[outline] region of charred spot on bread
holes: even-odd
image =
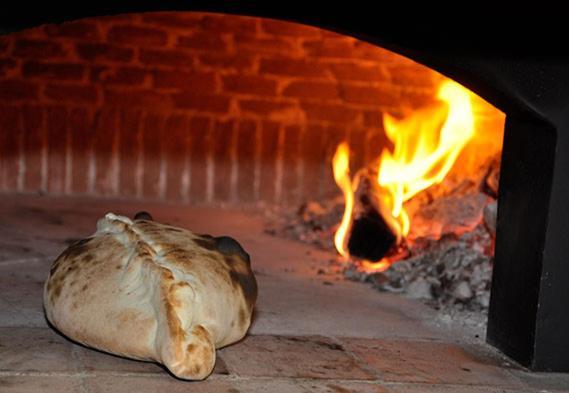
[[[153,218],[150,213],[149,213],[145,211],[140,211],[136,213],[134,217],[134,220],[142,220],[153,221]]]
[[[250,255],[246,252],[238,241],[228,236],[221,236],[214,238],[216,246],[218,251],[225,255],[237,255],[245,261],[250,263]]]
[[[257,284],[255,279],[252,274],[244,274],[240,273],[235,270],[229,270],[229,275],[233,285],[240,288],[247,304],[248,309],[252,310],[257,298]]]
[[[215,243],[214,238],[210,237],[206,237],[202,236],[194,239],[193,240],[197,245],[208,250],[212,251],[217,250],[216,244]]]

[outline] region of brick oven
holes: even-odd
[[[2,100],[11,115],[3,120],[5,162],[0,183],[4,192],[38,192],[59,195],[83,194],[195,203],[302,202],[308,195],[319,197],[337,190],[332,178],[326,175],[335,146],[346,138],[353,146],[356,168],[378,154],[382,145],[381,114],[387,111],[399,113],[431,101],[442,75],[390,51],[340,34],[274,20],[196,13],[192,14],[157,14],[104,17],[36,28],[5,36],[2,69]],[[481,130],[500,128],[503,118],[494,115],[490,106],[479,105]]]
[[[293,206],[339,193],[330,169],[335,150],[343,140],[350,144],[353,167],[359,168],[374,160],[389,143],[381,120],[384,113],[400,116],[433,103],[437,87],[447,75],[483,97],[473,96],[476,127],[486,136],[466,147],[464,157],[483,151],[502,152],[496,251],[486,340],[531,370],[567,371],[568,340],[563,336],[569,323],[563,311],[568,299],[563,279],[567,268],[563,267],[565,217],[563,205],[564,174],[565,160],[557,154],[563,138],[558,131],[564,127],[562,82],[566,80],[565,67],[520,59],[517,52],[496,59],[496,48],[456,47],[458,39],[445,44],[402,34],[361,21],[283,11],[275,12],[249,6],[194,6],[161,9],[156,8],[103,11],[91,9],[4,22],[6,35],[0,36],[0,193],[6,195],[41,195],[59,201],[75,198],[144,203],[204,208],[267,209],[272,206]],[[545,76],[532,85],[524,79],[528,72]],[[457,165],[472,170],[474,164],[465,157]],[[551,104],[556,91],[559,104]]]

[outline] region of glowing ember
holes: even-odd
[[[387,114],[383,118],[386,135],[393,144],[393,151],[385,149],[380,156],[377,180],[381,190],[379,197],[383,206],[382,213],[385,220],[395,233],[399,241],[408,234],[411,225],[404,203],[423,190],[442,181],[453,166],[459,154],[474,134],[474,119],[468,90],[453,81],[444,81],[439,88],[437,97],[441,102],[418,110],[403,119],[397,119]],[[333,160],[334,179],[343,192],[346,203],[342,221],[335,235],[335,247],[344,258],[348,254],[345,246],[346,238],[351,225],[354,206],[354,186],[358,181],[357,176],[351,183],[349,171],[349,146],[344,142],[339,145]],[[364,261],[362,267],[369,271],[383,271],[389,267],[390,262],[384,259],[376,263]]]

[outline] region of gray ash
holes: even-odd
[[[347,263],[334,259],[326,273],[341,275],[348,279],[369,283],[379,291],[397,293],[420,300],[435,308],[444,310],[485,311],[489,303],[497,207],[496,201],[499,172],[499,161],[493,158],[480,170],[481,178],[468,180],[448,178],[442,184],[432,187],[413,198],[406,206],[411,217],[412,229],[407,241],[391,249],[386,257],[394,262],[387,271],[374,273],[364,270],[361,260],[354,257]],[[343,198],[340,196],[326,200],[308,202],[295,209],[271,211],[268,215],[266,233],[300,241],[336,253],[333,242],[334,233],[341,220],[344,208]]]

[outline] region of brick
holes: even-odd
[[[276,95],[277,88],[277,84],[275,80],[265,78],[259,76],[237,75],[227,75],[222,78],[223,90],[228,92],[248,94],[256,95],[271,96]]]
[[[116,109],[99,109],[95,114],[94,123],[93,153],[94,153],[96,169],[95,184],[95,193],[102,195],[114,195],[113,185],[114,181],[113,152],[116,137],[115,133],[119,133],[118,126],[118,113]]]
[[[188,390],[187,384],[173,378],[163,371],[162,375],[156,376],[153,375],[145,378],[138,375],[123,375],[117,376],[110,374],[97,375],[94,377],[86,377],[83,387],[87,386],[88,391],[94,393],[117,392],[128,392],[151,393],[163,390],[173,393],[186,393]],[[254,393],[255,392],[271,391],[288,392],[285,385],[283,390],[282,385],[269,383],[263,381],[263,383],[243,384],[244,386],[238,390],[234,388],[235,383],[233,382],[210,378],[204,381],[200,381],[199,393],[237,392],[246,391]],[[255,391],[249,388],[250,385],[255,386]],[[291,393],[297,393],[301,390],[292,390]],[[273,390],[277,389],[281,388],[281,390]]]
[[[327,130],[323,125],[307,125],[306,131],[303,135],[301,146],[301,159],[303,163],[304,172],[300,189],[302,193],[301,196],[304,199],[313,199],[318,196],[321,191],[320,183],[327,173],[325,172],[326,158],[326,146]]]
[[[364,117],[364,125],[368,127],[381,127],[383,123],[383,114],[381,111],[377,110],[367,110],[363,112]]]
[[[284,53],[291,55],[301,56],[302,54],[301,49],[295,40],[277,37],[265,38],[247,34],[236,34],[234,38],[235,44],[237,51],[252,54],[273,54],[281,55]]]
[[[510,389],[501,387],[491,386],[454,385],[438,384],[427,383],[425,384],[409,384],[401,383],[403,384],[390,385],[388,393],[533,393],[540,390],[532,390],[520,389],[519,387]],[[353,391],[367,393],[367,391],[357,389]],[[544,390],[548,392],[559,392],[556,390]],[[563,390],[558,391],[563,393]]]
[[[356,168],[361,168],[368,164],[365,160],[366,152],[367,130],[357,127],[349,130],[349,138],[348,142],[352,153],[351,163],[351,167]]]
[[[227,54],[221,54],[210,53],[206,54],[201,54],[197,57],[199,65],[221,70],[240,72],[253,70],[255,64],[254,57],[250,55],[244,54],[231,55]]]
[[[15,79],[7,79],[3,80],[0,80],[0,100],[6,100],[10,101],[15,100],[34,100],[38,98],[38,86],[34,83],[29,82]]]
[[[167,71],[162,70],[158,70],[154,72],[153,86],[157,88],[168,88],[187,89],[197,94],[210,94],[215,92],[216,88],[216,78],[214,73],[199,72]]]
[[[189,122],[190,144],[190,172],[191,170],[190,186],[188,191],[191,201],[200,202],[206,201],[207,186],[208,158],[212,147],[210,133],[211,135],[212,122],[209,118],[201,116],[191,117]]]
[[[69,114],[69,127],[72,131],[71,137],[72,151],[72,192],[78,194],[84,194],[90,192],[90,183],[91,179],[89,178],[90,164],[91,157],[93,153],[93,145],[96,131],[94,125],[94,120],[86,108],[71,108]]]
[[[412,89],[414,90],[404,89],[406,90],[392,89],[400,94],[397,103],[400,108],[404,108],[411,109],[418,108],[438,103],[437,102],[436,97],[436,93],[429,89]]]
[[[67,84],[48,84],[44,90],[44,94],[48,99],[59,102],[66,102],[76,104],[88,104],[92,105],[97,103],[98,99],[98,92],[96,88],[92,86],[84,86]]]
[[[277,35],[282,35],[286,36],[314,38],[321,37],[321,29],[296,23],[275,20],[263,19],[261,21],[261,27],[262,31],[268,34]]]
[[[230,180],[232,164],[231,152],[236,142],[236,128],[233,120],[215,120],[212,131],[213,151],[213,156],[215,164],[214,177],[214,197],[216,201],[227,202],[230,200],[230,188],[231,184]]]
[[[379,157],[382,151],[388,144],[388,140],[382,128],[369,129],[369,133],[367,137],[367,154],[366,158],[367,162],[369,162]]]
[[[108,34],[108,39],[110,42],[123,44],[138,45],[146,47],[147,46],[161,46],[166,44],[168,37],[167,33],[163,30],[152,28],[141,27],[129,25],[117,25],[112,26]]]
[[[0,348],[0,369],[15,372],[24,372],[26,371],[55,373],[60,372],[74,372],[76,369],[76,365],[72,359],[72,350],[73,344],[52,330],[47,328],[41,328],[19,327],[17,329],[4,327],[0,329],[0,338],[2,345]]]
[[[302,137],[304,131],[303,127],[295,125],[284,127],[284,139],[283,162],[282,192],[281,200],[290,203],[296,203],[300,202],[300,197],[299,193],[301,184],[298,171],[301,159],[300,154],[300,148]]]
[[[60,24],[52,24],[44,26],[44,30],[47,35],[51,37],[60,37],[90,40],[97,40],[101,38],[96,24],[92,23],[74,21],[76,22],[67,22]]]
[[[397,91],[392,88],[384,86],[385,87],[374,87],[345,84],[341,84],[339,89],[341,98],[346,102],[369,105],[380,106],[395,106],[399,101],[400,97]]]
[[[2,248],[3,262],[0,266],[0,290],[3,300],[0,306],[1,319],[0,326],[14,330],[26,327],[47,327],[41,304],[43,285],[50,268],[49,258],[43,259],[42,255],[53,255],[58,253],[61,248],[44,242],[40,243],[22,235],[5,240],[5,244]],[[49,367],[49,362],[54,360],[38,345],[36,352],[40,359],[33,356],[33,344],[27,347],[15,345],[14,341],[23,341],[30,338],[6,333],[6,329],[0,329],[0,366],[5,376],[11,368],[13,374],[25,374],[24,369],[39,371],[42,365]],[[2,224],[4,229],[13,228],[11,233],[15,234],[22,231],[8,223],[13,220],[23,221],[22,210],[15,206],[10,210],[7,203],[3,203],[3,209],[9,208],[2,215]],[[49,221],[49,227],[64,225],[65,218],[54,214]],[[4,261],[18,260],[27,259],[25,263],[15,268]],[[13,195],[13,200],[21,206],[22,195]],[[29,234],[40,226],[36,221],[32,228],[27,229]],[[62,365],[58,364],[52,367],[56,370]],[[1,393],[5,393],[4,385]],[[52,347],[47,350],[56,350]]]
[[[360,112],[344,105],[311,103],[304,102],[300,104],[303,111],[304,111],[308,120],[314,120],[334,122],[345,123],[352,123],[357,120]]]
[[[389,80],[389,75],[386,71],[385,68],[377,64],[372,64],[349,62],[344,62],[340,63],[330,63],[329,68],[332,74],[339,80],[369,81],[385,81]]]
[[[354,47],[353,40],[344,38],[311,39],[303,42],[303,48],[308,55],[313,57],[330,58],[340,58],[344,59],[353,57],[353,51]]]
[[[73,80],[82,80],[85,73],[85,66],[80,64],[66,63],[49,63],[34,61],[27,61],[22,66],[22,75],[27,78],[37,78],[51,80],[62,80],[66,81]]]
[[[104,90],[104,104],[112,106],[135,108],[133,107],[146,108],[150,108],[154,110],[163,109],[169,109],[173,106],[169,95],[160,93],[152,89],[121,89],[121,90],[109,88]]]
[[[14,106],[0,106],[1,117],[0,115],[0,190],[5,191],[17,191],[18,187],[18,178],[20,167],[19,163],[20,153],[22,149],[21,130],[22,129],[20,108]]]
[[[185,92],[177,94],[173,94],[172,99],[176,108],[186,109],[201,112],[226,113],[229,111],[230,100],[229,97],[218,95],[211,95],[195,94],[191,92]]]
[[[38,192],[41,188],[41,182],[42,148],[47,137],[46,133],[43,107],[26,105],[22,107],[22,114],[24,146],[25,161],[26,169],[24,181],[24,191]]]
[[[141,110],[127,108],[119,110],[118,122],[121,135],[121,141],[119,149],[120,162],[121,162],[119,177],[120,187],[120,193],[122,196],[133,197],[137,197],[137,167],[140,159],[142,159],[142,114]]]
[[[256,18],[231,15],[215,14],[204,14],[198,23],[200,28],[210,34],[213,33],[226,33],[241,34],[245,33],[252,34],[256,33],[257,27],[257,20]]]
[[[409,61],[410,64],[396,64],[388,67],[387,70],[391,83],[406,87],[410,86],[415,87],[429,88],[435,90],[438,78],[437,79],[438,74],[426,67],[419,64]]]
[[[409,60],[395,53],[382,48],[364,41],[361,41],[356,39],[352,39],[354,48],[352,52],[352,57],[366,60],[379,61],[383,63],[398,62]]]
[[[167,163],[166,196],[169,201],[181,201],[184,195],[182,188],[182,177],[186,169],[186,159],[187,161],[190,145],[189,120],[187,116],[183,115],[173,115],[167,119],[163,136],[164,140],[163,150]]]
[[[265,116],[269,116],[274,113],[290,111],[295,110],[296,106],[293,102],[285,101],[272,101],[260,99],[239,99],[238,101],[240,110],[245,113],[253,113],[259,115]]]
[[[305,392],[350,393],[400,393],[419,393],[424,391],[420,388],[427,389],[430,387],[421,386],[417,387],[413,386],[402,386],[400,390],[393,390],[393,386],[383,386],[382,382],[378,381],[371,382],[343,381],[325,381],[312,380],[310,381],[298,381],[296,385]],[[431,391],[427,393],[466,393],[466,391],[457,391],[455,385],[447,390],[436,390],[442,387],[438,385]],[[469,391],[471,393],[515,393],[513,392],[475,391],[477,392]],[[413,390],[414,387],[418,390]]]
[[[97,66],[91,68],[89,73],[91,82],[105,84],[103,85],[122,86],[139,86],[145,84],[146,77],[149,73],[146,69],[135,67],[117,67]]]
[[[322,39],[306,40],[303,43],[303,48],[309,56],[327,58],[368,60],[379,61],[383,63],[392,62],[395,58],[393,53],[371,44],[352,38],[337,35],[332,37]]]
[[[335,123],[326,127],[325,132],[326,136],[324,142],[325,146],[324,163],[324,174],[321,180],[320,188],[323,195],[328,195],[341,194],[333,178],[332,165],[332,159],[339,144],[344,141],[348,141],[348,133],[346,127],[337,125]]]
[[[3,77],[9,74],[9,73],[17,68],[17,63],[14,59],[10,58],[0,58],[0,77]]]
[[[473,347],[462,346],[447,343],[410,341],[359,339],[341,339],[343,345],[366,363],[370,369],[381,375],[383,381],[394,382],[405,382],[458,384],[499,386],[504,387],[520,387],[519,381],[500,365],[499,360],[476,352]]]
[[[134,56],[134,49],[103,43],[77,43],[75,46],[75,50],[77,54],[81,59],[92,62],[97,61],[124,62],[128,62],[132,60]]]
[[[83,382],[78,378],[67,376],[58,376],[54,375],[42,376],[36,376],[27,375],[23,376],[4,376],[0,377],[0,385],[4,388],[3,393],[34,392],[42,391],[47,392],[58,392],[65,393],[74,392],[80,390]]]
[[[156,50],[148,49],[141,49],[139,57],[141,62],[146,65],[178,67],[192,67],[195,63],[195,54],[173,49]]]
[[[158,12],[152,13],[142,14],[142,21],[147,24],[162,26],[170,28],[178,28],[189,29],[198,27],[198,22],[203,19],[203,14],[199,13],[179,12]]]
[[[143,190],[143,196],[146,198],[157,198],[159,194],[160,164],[162,145],[162,138],[165,122],[165,115],[151,113],[146,115],[143,121],[143,142],[144,167]]]
[[[64,57],[66,52],[61,44],[57,42],[46,40],[30,39],[20,38],[15,41],[12,53],[15,57],[26,58],[42,59]]]
[[[46,123],[48,139],[48,187],[47,191],[52,194],[61,194],[64,192],[65,180],[65,171],[67,140],[67,113],[64,107],[54,106],[56,107],[48,107],[46,111]]]
[[[282,126],[276,122],[265,121],[261,125],[260,179],[260,199],[269,202],[275,201],[275,188],[276,162],[278,154],[279,132]]]
[[[337,85],[332,83],[326,82],[295,81],[288,84],[282,92],[283,96],[290,97],[305,98],[325,100],[334,100],[339,97]]]
[[[195,49],[199,50],[218,51],[226,51],[228,47],[227,43],[221,36],[212,34],[207,32],[196,32],[191,35],[185,35],[178,37],[177,44],[178,47]]]
[[[320,62],[305,60],[307,59],[283,58],[264,58],[260,60],[259,74],[281,75],[297,77],[328,77],[329,72],[326,64]]]
[[[220,351],[230,372],[246,377],[299,378],[356,380],[373,380],[373,375],[366,371],[362,367],[342,346],[327,338],[319,336],[296,337],[292,336],[247,336],[239,345],[226,347]]]
[[[257,156],[258,147],[257,134],[257,124],[253,121],[240,121],[237,126],[237,159],[238,167],[237,196],[239,202],[250,202],[254,201],[255,191],[255,163]]]

